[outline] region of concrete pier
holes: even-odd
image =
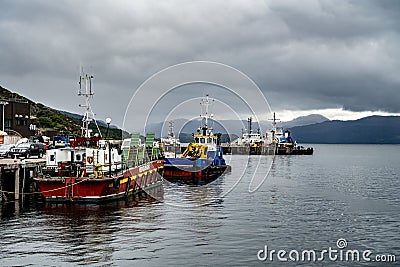
[[[39,159],[31,159],[0,159],[0,202],[7,201],[11,199],[20,200],[24,192],[26,194],[25,185],[32,182],[32,178],[36,175],[37,168],[38,166],[45,167],[45,158]]]

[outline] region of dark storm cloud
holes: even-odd
[[[374,2],[346,1],[307,1],[304,6],[298,6],[284,1],[271,6],[285,23],[291,33],[289,38],[282,43],[281,50],[285,51],[283,58],[277,61],[276,73],[271,69],[270,83],[284,94],[292,96],[301,103],[308,105],[313,101],[318,104],[313,108],[320,108],[336,106],[342,106],[347,109],[356,111],[369,110],[383,110],[391,112],[399,112],[399,97],[396,93],[399,83],[397,76],[399,68],[399,53],[396,47],[399,41],[398,28],[398,3],[391,6],[389,2],[381,3],[375,6]],[[303,104],[294,104],[299,108],[304,108]],[[293,103],[287,103],[290,107]]]
[[[80,64],[95,75],[96,95],[92,105],[99,117],[112,116],[117,123],[121,124],[123,114],[133,92],[148,77],[164,68],[177,63],[194,60],[209,60],[225,63],[245,72],[258,83],[274,109],[311,109],[341,107],[354,111],[373,110],[400,112],[400,96],[397,92],[400,85],[399,25],[400,9],[398,1],[1,1],[0,18],[0,84],[51,106],[78,112],[75,95],[77,78]]]

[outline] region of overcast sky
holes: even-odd
[[[121,126],[127,106],[135,90],[152,75],[175,64],[197,60],[218,62],[231,66],[247,75],[260,87],[272,110],[278,112],[285,119],[318,112],[331,118],[347,119],[371,114],[375,112],[400,113],[400,1],[345,1],[319,1],[313,0],[291,1],[215,1],[142,1],[94,0],[76,1],[48,0],[36,1],[0,0],[0,85],[34,100],[55,108],[81,113],[77,92],[80,66],[95,77],[94,84],[95,96],[91,103],[97,119],[113,118],[113,122]],[[212,95],[212,88],[205,86],[206,90]],[[149,90],[149,94],[158,94]]]

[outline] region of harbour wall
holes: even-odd
[[[5,202],[13,200],[18,200],[23,199],[24,195],[28,194],[32,194],[34,192],[33,185],[33,177],[37,176],[37,171],[39,167],[45,167],[45,159],[0,159],[0,202]]]

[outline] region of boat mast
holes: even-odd
[[[204,112],[205,110],[205,115],[201,114],[200,117],[205,118],[205,124],[203,128],[202,126],[203,134],[204,135],[209,135],[207,134],[208,126],[208,118],[212,118],[211,117],[209,114],[209,107],[214,100],[212,98],[212,100],[210,99],[208,94],[206,94],[206,97],[201,100],[203,101],[199,104],[203,107],[204,106],[205,107]],[[202,114],[203,112],[203,108],[202,109]]]
[[[175,137],[174,133],[173,129],[174,131],[174,123],[171,119],[171,121],[169,121],[169,135],[172,139],[173,138]]]
[[[82,137],[88,138],[92,137],[90,135],[89,127],[90,123],[94,120],[95,121],[97,128],[100,135],[101,137],[101,133],[97,124],[94,117],[94,114],[91,109],[89,100],[91,99],[89,98],[94,96],[94,93],[92,89],[92,79],[95,77],[84,73],[82,68],[79,83],[79,87],[78,96],[82,96],[85,97],[85,106],[79,105],[80,107],[84,107],[85,111],[82,121],[81,133]]]
[[[269,119],[272,120],[272,133],[273,137],[272,135],[272,140],[274,140],[276,131],[276,127],[277,121],[281,120],[279,119],[277,119],[275,113],[274,111],[273,115],[273,119]]]
[[[248,130],[249,136],[252,132],[252,117],[249,117],[248,120]]]
[[[173,148],[174,156],[176,159],[176,143],[177,141],[174,134],[174,123],[171,119],[171,121],[169,121],[169,136],[171,139],[173,143]]]

